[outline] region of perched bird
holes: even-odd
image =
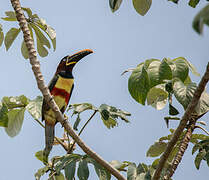
[[[70,56],[67,56],[62,59],[58,66],[54,76],[50,82],[48,87],[50,91],[50,92],[59,108],[63,114],[66,109],[73,90],[74,84],[74,79],[72,73],[72,71],[76,63],[89,54],[93,53],[93,51],[89,49],[85,49],[85,50],[80,51]],[[42,111],[42,121],[45,121],[45,147],[43,155],[44,155],[45,161],[48,161],[48,156],[52,148],[54,140],[54,128],[57,122],[55,115],[53,111],[46,102],[47,101],[43,100]]]

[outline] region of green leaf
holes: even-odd
[[[5,128],[6,133],[11,137],[13,137],[19,134],[20,130],[21,130],[24,118],[24,116],[25,108],[20,108],[22,109],[14,109],[9,111],[8,114],[8,127]]]
[[[77,131],[79,129],[77,128],[81,120],[79,113],[77,117],[77,118],[73,126],[73,129]]]
[[[141,70],[141,68],[137,68],[134,70],[129,78],[128,83],[128,88],[131,95],[136,101],[143,105],[145,105],[145,101],[146,101],[147,94],[150,88],[150,84],[148,74],[144,67],[143,66]]]
[[[4,34],[3,31],[0,30],[0,48],[3,43],[4,38]]]
[[[22,7],[22,11],[23,9],[28,15],[28,17],[32,18],[32,12],[30,8],[26,8]]]
[[[55,175],[55,180],[65,180],[64,176],[61,172],[57,175]]]
[[[109,5],[111,9],[111,10],[113,13],[118,10],[122,2],[122,0],[109,0]]]
[[[45,37],[42,33],[38,33],[37,30],[38,29],[35,25],[31,25],[34,30],[36,35],[37,47],[38,54],[42,57],[46,57],[48,54],[48,53],[47,49],[43,46],[47,44],[47,46],[49,45],[48,42],[46,44]],[[42,34],[43,36],[40,35]]]
[[[41,96],[37,96],[36,99],[32,100],[29,101],[29,103],[26,107],[26,108],[30,114],[31,114],[34,119],[39,119],[41,116],[42,107],[43,97]]]
[[[157,88],[156,86],[152,88],[151,88],[148,93],[147,96],[147,104],[150,105],[158,110],[160,110],[164,108],[167,102],[168,94],[167,92],[160,88]]]
[[[11,28],[6,34],[4,42],[7,52],[8,50],[18,35],[20,31],[20,27],[19,29],[15,28]]]
[[[19,96],[14,96],[6,97],[8,96],[3,97],[2,102],[9,108],[7,109],[19,108],[27,106],[28,102],[28,99],[23,95]]]
[[[54,50],[55,52],[56,48],[56,33],[54,29],[50,26],[46,24],[45,20],[37,17],[35,18],[38,18],[38,22],[37,20],[36,25],[44,31],[48,36],[51,40]]]
[[[50,167],[46,166],[44,167],[39,169],[35,174],[35,178],[36,180],[40,180],[41,176],[42,176],[46,173],[48,172],[49,168]]]
[[[99,178],[99,180],[110,180],[111,178],[111,176],[109,172],[104,169],[106,168],[104,168],[94,160],[92,162],[94,166],[96,173]]]
[[[198,170],[200,166],[200,164],[202,160],[206,154],[206,152],[207,151],[203,150],[201,151],[197,154],[197,155],[195,159],[195,165]]]
[[[88,162],[84,159],[82,159],[79,163],[78,169],[77,173],[79,180],[87,180],[89,176],[89,171],[87,163]]]
[[[136,164],[134,163],[130,164],[128,167],[127,176],[127,180],[136,180],[137,175],[137,171]]]
[[[201,76],[200,75],[197,71],[194,65],[189,62],[186,58],[182,57],[177,57],[179,58],[175,58],[173,61],[179,60],[180,61],[184,61],[188,66],[192,73],[197,76]]]
[[[172,71],[169,65],[168,59],[164,58],[161,63],[159,69],[159,77],[160,81],[167,80],[171,80],[172,78]]]
[[[194,145],[192,149],[192,154],[193,154],[199,149],[202,147],[201,145],[197,143],[197,144]]]
[[[165,151],[167,144],[167,143],[159,141],[160,142],[156,142],[151,146],[150,147],[147,152],[146,155],[148,157],[156,157],[163,153]]]
[[[129,112],[123,111],[112,106],[106,105],[107,104],[103,104],[99,107],[98,111],[99,110],[101,117],[101,118],[103,121],[103,122],[107,128],[112,128],[118,125],[117,120],[115,119],[120,118],[126,122],[129,122],[127,118],[126,117],[126,116],[130,116],[131,114]]]
[[[8,110],[6,105],[4,103],[2,106],[1,104],[0,111],[0,126],[3,127],[7,127],[8,125]]]
[[[81,103],[79,104],[73,104],[69,106],[68,110],[69,110],[73,109],[73,111],[74,109],[73,114],[77,114],[87,110],[97,110],[97,108],[91,104],[89,103]]]
[[[135,9],[139,14],[143,16],[147,13],[151,6],[152,2],[152,0],[133,0],[133,5]]]
[[[44,162],[44,158],[43,151],[39,151],[35,153],[35,157],[39,160],[43,162]]]
[[[189,70],[188,64],[185,62],[186,61],[180,58],[177,58],[172,60],[173,62],[173,66],[174,64],[173,68],[172,66],[173,78],[177,77],[178,78],[183,82],[185,81],[188,76]]]
[[[209,111],[209,95],[208,93],[204,91],[201,95],[200,100],[199,100],[197,105],[195,109],[196,113],[200,116],[204,114]]]
[[[197,87],[195,83],[191,83],[185,86],[183,82],[180,80],[176,78],[175,78],[173,82],[173,88],[174,94],[179,103],[185,108],[183,109],[186,109],[192,98],[195,90],[196,90],[196,86]]]
[[[76,163],[77,161],[76,160],[72,160],[71,162],[66,165],[64,169],[65,173],[66,180],[73,180],[73,179],[75,175]]]
[[[24,39],[22,42],[21,48],[21,52],[24,58],[27,59],[29,58],[29,55],[28,50],[26,46]]]
[[[170,104],[169,105],[169,115],[178,115],[179,113],[179,112],[175,107]]]
[[[150,84],[150,88],[155,86],[159,84],[160,82],[159,76],[159,72],[160,64],[161,64],[160,60],[154,59],[149,59],[145,61],[144,66],[147,72],[149,79]]]
[[[137,174],[145,173],[146,171],[144,167],[144,164],[140,163],[139,164],[137,167]]]
[[[195,17],[193,21],[192,25],[194,29],[197,33],[202,34],[203,32],[203,28],[204,24],[207,25],[209,25],[209,5],[206,5]]]
[[[6,21],[17,21],[15,12],[13,11],[6,11],[5,13],[7,17],[3,18],[0,18]]]
[[[117,160],[112,160],[110,163],[113,167],[120,171],[122,170],[130,164],[131,163],[127,163],[125,160],[125,162],[121,162]]]
[[[190,0],[188,4],[192,7],[195,8],[197,4],[198,4],[200,0]]]
[[[81,157],[81,155],[77,154],[68,154],[60,158],[60,160],[56,163],[55,167],[54,167],[57,173],[58,173],[70,163],[73,161],[78,161]]]

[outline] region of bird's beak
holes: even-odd
[[[83,50],[82,50],[70,56],[68,56],[68,59],[66,63],[67,66],[73,64],[75,64],[84,57],[94,52],[90,49],[85,49]]]

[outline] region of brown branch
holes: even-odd
[[[57,119],[63,126],[67,131],[71,137],[72,137],[85,153],[86,153],[94,159],[105,168],[113,175],[119,180],[125,180],[125,178],[121,175],[119,171],[112,167],[109,163],[104,160],[97,154],[87,146],[73,130],[69,123],[65,120],[63,116],[55,102],[51,95],[47,86],[45,85],[43,76],[40,70],[40,63],[37,58],[37,54],[35,49],[34,47],[34,43],[31,37],[29,28],[28,27],[26,19],[22,10],[21,7],[19,0],[11,0],[11,3],[15,11],[17,19],[19,23],[19,25],[23,33],[24,40],[29,53],[29,58],[32,69],[37,82],[38,87],[43,95],[46,101],[53,110],[55,114]]]
[[[185,152],[187,148],[189,143],[192,136],[192,134],[195,128],[195,125],[197,118],[193,117],[191,117],[190,122],[188,126],[188,128],[185,135],[184,136],[180,144],[179,149],[179,150],[176,155],[169,169],[167,174],[164,176],[164,180],[167,180],[171,178],[175,172],[175,171],[180,163]]]
[[[173,136],[171,140],[169,142],[167,146],[165,151],[160,158],[160,160],[156,170],[153,177],[153,180],[158,180],[162,171],[163,168],[172,150],[179,138],[187,124],[187,123],[195,109],[196,106],[199,100],[201,95],[204,90],[207,83],[209,79],[209,62],[206,69],[206,70],[196,90],[195,91],[194,95],[185,112],[181,120],[179,125],[175,131]]]

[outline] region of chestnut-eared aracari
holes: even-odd
[[[62,59],[58,66],[54,76],[50,82],[48,87],[52,96],[54,99],[59,108],[63,114],[66,109],[73,90],[74,84],[74,79],[72,73],[72,71],[75,65],[79,61],[84,57],[88,55],[89,54],[93,53],[93,51],[89,49],[85,49],[85,50],[80,51],[70,56],[67,56]],[[48,156],[52,148],[54,140],[54,128],[57,122],[55,115],[53,111],[46,102],[47,101],[43,100],[42,111],[42,121],[45,121],[45,142],[44,157],[45,161],[48,161]]]

